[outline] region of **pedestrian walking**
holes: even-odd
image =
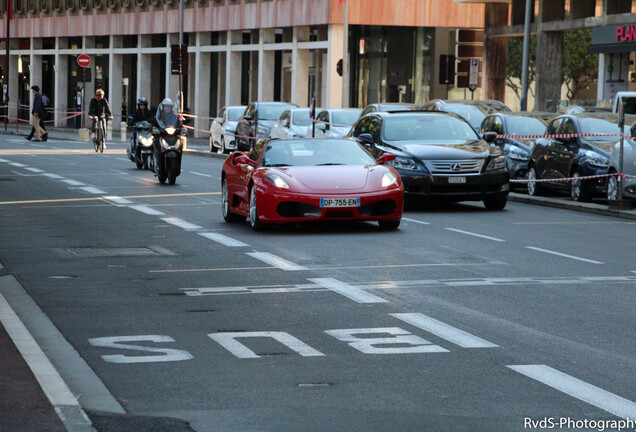
[[[41,124],[41,120],[45,115],[46,113],[44,104],[42,102],[42,97],[39,86],[33,85],[31,88],[34,97],[32,106],[31,107],[31,112],[33,116],[33,124],[31,133],[25,139],[31,140],[35,134],[35,141],[46,141],[48,137],[48,134]]]

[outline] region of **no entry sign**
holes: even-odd
[[[80,67],[85,68],[89,67],[90,66],[91,60],[89,56],[85,54],[82,54],[77,57],[77,62]]]

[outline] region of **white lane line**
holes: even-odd
[[[179,218],[174,217],[170,217],[168,218],[163,218],[161,219],[167,223],[168,223],[189,231],[192,230],[196,230],[203,229],[202,227],[194,224],[192,224]]]
[[[457,345],[464,348],[492,348],[499,346],[459,329],[420,313],[394,313],[389,315],[399,319]]]
[[[56,179],[60,180],[64,178],[64,177],[61,176],[56,174],[48,173],[44,173],[43,175],[50,178],[55,179]]]
[[[85,184],[81,182],[69,179],[65,179],[61,181],[65,183],[66,183],[72,186],[85,186]]]
[[[328,289],[344,296],[358,303],[385,303],[389,301],[367,292],[361,289],[342,282],[332,278],[312,278],[308,280],[320,286],[322,286]]]
[[[245,247],[249,245],[238,240],[236,240],[228,236],[222,234],[216,233],[207,232],[209,233],[200,233],[198,234],[223,245],[230,247]]]
[[[160,211],[146,206],[140,205],[131,205],[130,208],[148,215],[164,215],[166,214]]]
[[[529,249],[554,255],[572,259],[589,263],[594,264],[605,264],[602,262],[596,261],[583,258],[558,252],[544,249],[530,246],[526,246],[527,249]]]
[[[500,242],[504,242],[505,240],[497,238],[479,234],[461,230],[457,229],[451,228],[446,227],[445,229],[451,231],[468,235],[472,236]]]
[[[426,225],[430,225],[430,223],[413,219],[403,217],[402,220],[419,224]]]
[[[29,366],[51,403],[55,406],[61,406],[65,405],[74,406],[79,406],[78,402],[71,392],[68,387],[35,340],[6,300],[2,294],[0,294],[0,320],[18,349]]]
[[[307,270],[307,268],[296,264],[291,262],[272,254],[265,252],[250,252],[246,254],[254,258],[278,268],[287,271],[298,271]]]
[[[622,418],[636,419],[636,403],[621,397],[595,386],[568,375],[564,373],[545,365],[508,365],[507,367],[546,385]]]
[[[93,187],[88,186],[84,187],[80,187],[80,189],[81,189],[92,194],[102,195],[106,193],[106,192],[100,189]]]
[[[210,178],[214,176],[206,174],[202,173],[196,172],[191,172],[191,174],[197,175],[205,177],[209,177]]]
[[[133,201],[117,196],[103,196],[102,199],[105,200],[112,202],[118,205],[124,205],[133,204]]]
[[[37,168],[34,168],[29,167],[25,168],[25,169],[31,172],[38,173],[43,173],[44,171]]]
[[[15,162],[11,162],[8,164],[16,167],[26,167],[26,165],[19,163]]]
[[[4,159],[0,158],[0,162],[7,163],[11,161]]]

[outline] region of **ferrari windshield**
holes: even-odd
[[[346,139],[300,139],[298,140],[275,140],[267,143],[263,153],[261,165],[265,167],[298,166],[337,165],[376,165],[376,160],[355,141]]]
[[[385,119],[383,132],[384,136],[387,141],[407,141],[416,140],[420,141],[469,140],[478,140],[479,138],[476,133],[468,123],[454,116],[442,114],[430,114],[399,115],[394,115]]]

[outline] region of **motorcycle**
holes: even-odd
[[[181,162],[183,150],[186,140],[186,130],[182,125],[188,122],[175,112],[175,107],[173,102],[169,99],[164,99],[157,109],[157,114],[154,120],[154,125],[153,132],[154,138],[152,159],[149,163],[149,168],[154,172],[160,183],[164,184],[167,178],[169,185],[174,185],[181,171]]]
[[[135,132],[131,138],[131,146],[127,150],[128,158],[135,163],[138,169],[149,169],[149,160],[152,156],[153,150],[153,143],[154,139],[152,133],[152,127],[150,123],[146,121],[141,121],[132,126]]]

